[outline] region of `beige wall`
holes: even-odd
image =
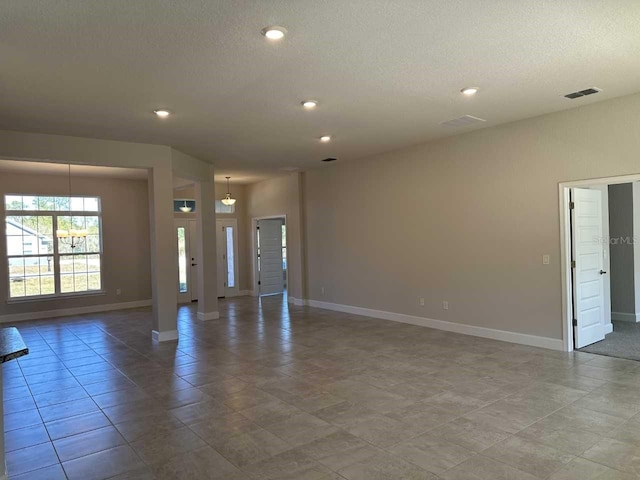
[[[248,235],[247,258],[252,258],[251,230],[251,223],[254,218],[285,215],[287,224],[288,295],[297,299],[305,298],[305,285],[303,243],[303,227],[301,219],[301,192],[304,174],[295,173],[246,186],[246,194]],[[253,264],[249,263],[249,280],[253,279]]]
[[[457,136],[398,151],[306,173],[306,253],[309,299],[357,306],[558,339],[562,336],[560,247],[558,203],[558,182],[640,173],[640,138],[635,131],[640,113],[640,95],[634,95]],[[542,254],[551,254],[551,265],[542,265]],[[442,310],[443,300],[449,301],[450,310]],[[419,306],[418,298],[425,297],[425,307]]]
[[[151,300],[151,280],[149,247],[150,243],[147,181],[106,178],[73,178],[73,194],[102,197],[103,265],[103,288],[107,292],[103,295],[98,295],[22,303],[6,304],[8,293],[6,262],[2,262],[0,268],[0,294],[4,300],[0,304],[0,315],[52,310],[146,300]],[[65,176],[26,175],[3,172],[0,176],[0,194],[2,199],[1,214],[4,218],[4,195],[8,193],[63,195],[68,193],[68,180]],[[6,251],[5,237],[0,235],[0,251]],[[116,295],[116,289],[121,289],[121,295]]]

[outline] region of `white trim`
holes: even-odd
[[[197,319],[202,321],[211,320],[215,320],[220,318],[219,312],[217,311],[213,311],[215,312],[198,312],[197,315]]]
[[[253,292],[250,290],[240,290],[239,292],[239,296],[248,296],[252,295]]]
[[[91,313],[112,311],[152,306],[152,299],[146,300],[118,303],[69,308],[54,310],[42,311],[13,314],[9,314],[0,316],[0,323],[15,322],[50,318],[66,316],[79,315]]]
[[[337,311],[410,324],[468,335],[526,345],[556,350],[563,350],[562,340],[488,328],[469,325],[403,314],[370,309],[366,308],[331,303],[313,300],[306,300],[305,303],[313,307]]]
[[[605,324],[604,332],[605,334],[606,335],[613,332],[613,324],[609,323],[611,324]]]
[[[558,201],[560,224],[561,275],[562,311],[563,315],[562,324],[563,337],[562,342],[564,351],[569,352],[574,351],[573,332],[573,328],[572,323],[573,319],[572,306],[571,271],[571,241],[569,213],[569,192],[570,188],[599,185],[610,185],[624,183],[629,183],[640,181],[640,174],[634,174],[630,175],[618,176],[564,182],[558,183],[559,193],[559,203]],[[605,330],[609,328],[605,323]]]
[[[631,322],[637,323],[640,322],[640,314],[627,313],[619,312],[612,312],[611,315],[612,320]]]
[[[296,306],[302,306],[307,305],[307,301],[306,301],[303,299],[298,299],[294,297],[289,296],[288,299],[288,303],[291,303],[295,305]]]
[[[178,340],[178,331],[176,330],[167,331],[159,332],[155,330],[152,330],[152,341],[162,342],[173,341]]]

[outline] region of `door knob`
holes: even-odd
[[[603,270],[599,270],[601,271],[599,273],[602,275],[606,274],[607,272]]]

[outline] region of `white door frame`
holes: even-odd
[[[279,219],[283,219],[286,230],[287,258],[286,283],[288,291],[289,285],[289,280],[288,276],[289,268],[289,254],[290,244],[289,242],[290,238],[286,214],[257,217],[253,217],[251,223],[251,242],[252,250],[251,248],[252,256],[252,287],[251,296],[259,296],[260,292],[258,282],[259,275],[258,273],[257,250],[258,247],[257,242],[257,237],[256,233],[257,229],[257,224],[259,220]]]
[[[227,286],[223,292],[218,292],[218,296],[232,297],[240,295],[239,282],[239,270],[238,266],[239,262],[238,237],[238,224],[236,218],[216,218],[216,236],[221,227],[226,227],[231,226],[233,229],[234,257],[234,268],[235,286],[231,288]],[[226,271],[225,273],[225,279],[226,277]],[[224,292],[224,295],[220,294]]]
[[[612,185],[624,183],[630,183],[640,181],[640,174],[631,174],[631,175],[608,177],[574,181],[564,182],[559,183],[559,210],[560,226],[561,258],[562,304],[563,349],[567,352],[574,351],[573,330],[573,314],[571,262],[571,229],[569,208],[570,200],[570,196],[569,192],[571,188],[595,186],[596,185]]]

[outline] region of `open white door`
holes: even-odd
[[[264,219],[258,221],[258,267],[259,291],[260,295],[268,295],[282,293],[284,289],[283,253],[282,236],[282,230],[283,220],[279,219]]]
[[[602,202],[601,191],[589,189],[571,188],[572,208],[571,212],[572,226],[573,281],[573,297],[575,348],[580,348],[604,339],[605,335],[604,314],[604,281],[603,277],[607,272],[603,270],[603,257],[601,241],[603,229],[602,218]]]
[[[217,233],[216,239],[217,251],[217,274],[218,296],[220,298],[224,297],[239,296],[237,254],[238,248],[237,219],[216,219]]]

